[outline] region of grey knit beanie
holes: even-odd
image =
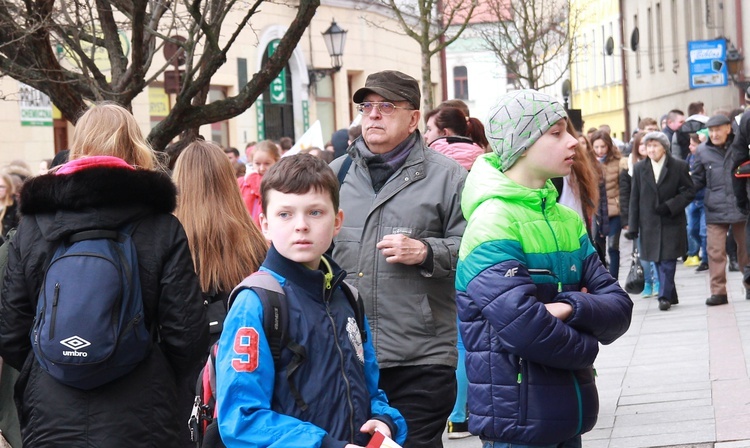
[[[503,95],[491,110],[487,121],[486,134],[493,152],[499,156],[501,172],[507,171],[529,147],[533,145],[546,131],[561,119],[568,118],[564,108],[556,99],[546,94],[533,90],[516,90]]]
[[[668,137],[663,132],[659,131],[653,131],[646,134],[642,139],[642,143],[646,144],[649,140],[655,140],[659,142],[663,147],[666,152],[670,152],[670,143]]]

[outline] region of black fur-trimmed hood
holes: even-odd
[[[109,208],[142,208],[158,213],[172,213],[176,205],[176,188],[170,177],[163,173],[146,170],[134,170],[112,167],[91,167],[69,174],[47,174],[29,179],[22,188],[20,203],[22,215],[31,215],[64,211],[83,211],[88,209],[104,207]]]

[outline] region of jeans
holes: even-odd
[[[667,298],[665,299],[677,298],[676,289],[674,281],[676,270],[676,260],[664,260],[655,263],[658,271],[660,282],[660,289],[658,292],[658,298]]]
[[[457,392],[456,399],[453,410],[448,419],[450,422],[457,423],[462,423],[466,422],[468,418],[467,411],[467,404],[468,382],[465,364],[465,356],[466,352],[459,329],[457,341],[458,362],[456,370]]]
[[[644,276],[645,284],[656,284],[659,280],[658,272],[656,268],[656,264],[650,261],[646,261],[641,258],[640,261],[644,271]],[[641,244],[641,239],[639,236],[637,240],[637,245],[639,253],[642,253]]]
[[[542,446],[532,445],[513,444],[509,443],[501,442],[483,441],[482,448],[582,448],[581,436],[577,436],[559,444],[547,445]]]
[[[704,260],[707,260],[707,236],[705,216],[703,200],[693,200],[686,209],[688,240],[688,255],[691,256],[701,255]]]
[[[622,228],[620,216],[609,216],[609,231],[607,239],[608,243],[607,250],[609,257],[609,273],[614,279],[618,279],[620,263],[619,264],[620,257],[619,242]]]

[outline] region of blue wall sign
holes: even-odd
[[[706,41],[688,41],[688,53],[689,81],[691,89],[710,87],[719,87],[728,85],[728,76],[726,64],[726,49],[727,47],[725,38]]]

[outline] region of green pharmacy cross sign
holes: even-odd
[[[286,68],[283,68],[277,77],[270,83],[270,102],[273,104],[283,104],[287,102],[286,85],[285,78],[286,80]],[[277,39],[272,41],[268,47],[268,56],[271,57],[274,53],[280,42],[281,41]]]

